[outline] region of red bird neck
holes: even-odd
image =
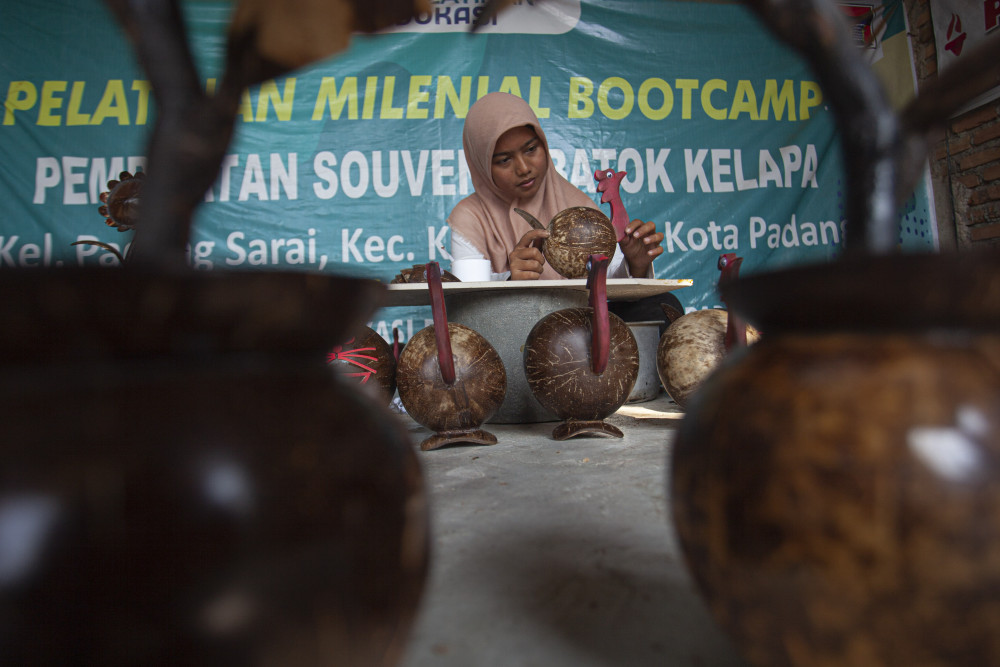
[[[615,187],[614,196],[609,202],[611,207],[611,222],[616,232],[617,242],[621,242],[624,238],[626,229],[630,220],[624,205]]]
[[[456,376],[444,300],[440,268],[437,262],[428,262],[426,269],[427,280],[430,292],[433,322],[438,353],[438,359],[443,381],[450,386],[455,382]]]
[[[602,374],[607,366],[610,348],[610,326],[607,299],[607,291],[606,282],[608,266],[610,259],[603,255],[591,255],[587,286],[589,290],[589,301],[591,309],[592,321],[591,354],[593,372],[598,375]]]
[[[746,323],[727,306],[727,326],[724,339],[724,345],[727,352],[734,348],[746,346],[747,342],[746,329]],[[721,257],[719,263],[720,272],[719,286],[738,278],[739,269],[743,259],[732,253],[727,253]]]

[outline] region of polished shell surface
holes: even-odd
[[[1000,663],[1000,604],[1000,485],[1000,338],[954,331],[950,333],[896,334],[844,333],[766,337],[730,364],[727,360],[695,396],[674,444],[672,490],[674,517],[686,559],[715,616],[754,665],[980,665]]]
[[[567,278],[585,278],[587,274],[587,262],[591,254],[602,254],[612,258],[617,246],[617,236],[609,218],[601,211],[588,207],[571,207],[561,211],[554,216],[548,227],[550,235],[543,243],[542,252],[547,262],[559,273]]]
[[[388,405],[392,400],[396,391],[396,361],[391,345],[374,330],[368,326],[364,326],[343,343],[334,347],[327,359],[332,370],[346,381],[349,386],[356,387],[384,405]]]
[[[525,377],[537,400],[561,419],[599,420],[611,414],[626,402],[638,376],[639,354],[635,339],[627,325],[617,316],[609,313],[610,329],[610,349],[607,367],[602,375],[596,375],[591,368],[591,350],[592,312],[590,308],[570,308],[551,313],[537,323],[530,332],[524,348]]]
[[[502,403],[506,390],[506,373],[500,356],[488,341],[475,331],[461,324],[449,323],[448,327],[454,359],[456,381],[450,386],[444,383],[439,366],[437,346],[433,326],[429,326],[416,333],[407,343],[400,356],[397,368],[397,383],[400,399],[409,414],[419,423],[434,431],[450,431],[474,428],[490,418]]]
[[[705,309],[691,312],[675,320],[662,334],[657,350],[657,371],[664,388],[673,400],[681,407],[686,406],[692,394],[726,355],[725,338],[728,320],[727,311],[720,309]],[[754,328],[747,326],[747,341],[750,345],[759,338],[759,334]]]

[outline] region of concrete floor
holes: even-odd
[[[730,642],[714,624],[682,561],[666,503],[666,473],[670,446],[683,412],[662,392],[655,400],[625,406],[608,420],[623,430],[625,438],[583,437],[559,442],[549,437],[555,423],[485,425],[500,441],[491,447],[459,445],[419,454],[430,491],[433,543],[431,571],[403,667],[543,667],[744,666]],[[417,443],[431,432],[404,416]]]

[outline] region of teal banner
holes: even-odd
[[[843,168],[830,106],[805,63],[775,39],[739,4],[635,0],[521,0],[477,35],[467,31],[481,4],[468,0],[436,0],[433,13],[378,36],[355,36],[348,51],[247,91],[238,118],[237,135],[216,183],[199,209],[190,248],[190,264],[201,270],[284,268],[365,276],[388,282],[405,267],[435,259],[448,268],[450,240],[445,217],[472,188],[462,151],[462,124],[469,106],[487,91],[508,91],[530,101],[548,135],[554,162],[568,178],[599,201],[592,175],[598,167],[627,171],[621,194],[630,217],[654,222],[665,235],[664,252],[653,264],[657,278],[692,278],[695,284],[674,293],[688,309],[717,306],[718,255],[732,251],[743,257],[743,273],[835,258],[843,242]],[[0,12],[4,56],[0,71],[0,94],[4,94],[0,191],[6,204],[0,227],[0,267],[116,264],[114,255],[79,240],[99,240],[124,249],[132,236],[107,226],[97,210],[109,180],[144,169],[145,145],[156,110],[147,81],[112,14],[97,0],[4,4]],[[184,4],[191,46],[208,89],[221,69],[230,3],[193,1]],[[901,215],[899,244],[906,249],[933,249],[937,243],[926,190],[922,185]],[[397,326],[405,339],[424,326],[424,308],[380,310],[372,324],[387,339]],[[909,72],[909,49],[882,48],[905,39],[903,12],[897,10],[880,28],[877,58],[901,58],[899,70]]]

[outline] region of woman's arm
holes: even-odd
[[[452,229],[450,234],[451,240],[451,262],[461,259],[486,259],[485,255],[470,242]],[[491,271],[491,281],[500,281],[507,280],[510,276],[510,272],[508,271],[498,273]]]

